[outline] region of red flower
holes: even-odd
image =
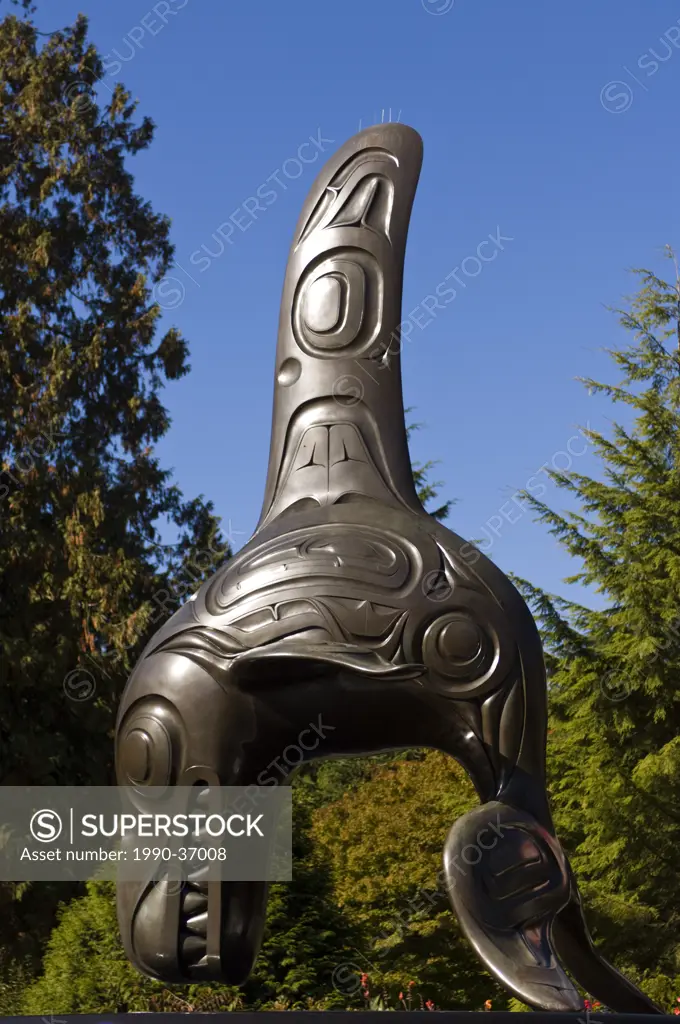
[[[489,999],[485,1001],[484,1008],[487,1011],[491,1010],[492,1006],[492,1001]]]
[[[584,999],[584,1006],[586,1010],[590,1010],[592,1008],[591,1005],[590,1001],[586,999],[585,1001]]]
[[[673,1011],[674,1015],[680,1015],[680,1008],[678,1008],[676,1007]]]
[[[416,987],[415,986],[415,981],[411,980],[413,981],[409,981],[408,986],[410,988]],[[680,999],[678,1000],[679,1002],[680,1000]]]
[[[404,999],[404,995],[403,992],[400,992],[398,997],[400,1001]]]
[[[431,1011],[435,1009],[435,1005],[431,1000],[427,1000],[425,1003],[426,1008]]]
[[[361,975],[361,983],[362,987],[366,987],[366,986],[368,982],[368,975],[364,973],[364,974]]]

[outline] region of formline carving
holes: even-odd
[[[648,999],[600,956],[590,940],[574,875],[555,834],[545,787],[546,679],[539,633],[521,596],[493,563],[476,551],[474,565],[462,555],[471,546],[427,515],[417,499],[406,443],[398,334],[407,229],[422,158],[422,142],[414,130],[396,123],[367,129],[349,140],[321,171],[303,207],[286,268],[275,363],[271,452],[262,513],[254,535],[152,638],[127,684],[117,721],[117,773],[121,785],[148,786],[193,785],[199,804],[211,786],[249,785],[320,714],[333,728],[308,757],[347,755],[418,746],[434,747],[452,755],[468,770],[482,805],[453,824],[443,851],[452,909],[483,964],[518,998],[539,1010],[578,1011],[583,1006],[571,976],[605,1005],[623,1012],[660,1012]],[[165,982],[218,981],[241,985],[254,967],[265,923],[266,883],[209,883],[197,867],[179,892],[154,879],[118,885],[118,914],[125,950],[140,970]]]

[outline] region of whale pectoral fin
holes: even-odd
[[[555,954],[551,931],[556,915],[569,900],[569,880],[562,851],[555,839],[529,814],[498,801],[492,801],[466,814],[453,825],[445,846],[444,863],[450,899],[463,931],[488,970],[519,999],[535,1008],[550,1012],[578,1012],[582,1007],[582,1001]]]
[[[293,680],[337,674],[339,670],[346,669],[365,677],[383,677],[398,681],[416,679],[425,673],[425,666],[417,663],[396,665],[383,658],[378,652],[365,649],[349,643],[322,643],[314,644],[306,641],[290,639],[270,644],[241,653],[234,658],[229,669],[230,680],[240,685],[254,685],[261,681],[270,681],[274,673],[278,682],[289,678]]]

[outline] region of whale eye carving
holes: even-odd
[[[366,251],[345,246],[319,261],[313,261],[302,274],[293,304],[292,326],[297,343],[307,354],[325,358],[359,356],[369,349],[379,334],[382,325],[384,288],[383,273],[376,259]]]
[[[137,787],[164,787],[174,782],[179,764],[181,741],[181,730],[174,708],[165,700],[158,698],[142,701],[131,709],[119,732],[116,756],[118,777],[122,785]]]
[[[130,730],[126,736],[123,753],[124,759],[123,770],[132,784],[148,784],[154,768],[154,753],[154,749],[156,745],[152,734],[155,730],[155,723],[149,723],[150,729],[143,728],[141,721],[136,728]],[[163,782],[167,783],[169,776],[168,765],[169,760],[168,756],[163,756],[161,771]],[[166,733],[163,737],[166,748],[168,738]]]

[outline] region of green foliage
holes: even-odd
[[[32,4],[24,0],[0,22],[0,497],[0,640],[2,651],[0,781],[4,784],[101,784],[111,781],[112,734],[117,702],[130,669],[152,630],[229,555],[208,502],[184,499],[154,455],[154,446],[170,426],[160,390],[188,372],[187,344],[174,327],[157,337],[160,312],[152,293],[173,259],[167,221],[138,196],[124,160],[150,146],[154,127],[148,118],[135,122],[136,105],[120,83],[103,106],[94,92],[103,67],[81,16],[72,27],[42,37],[31,22]],[[0,885],[3,924],[0,928],[0,988],[3,1012],[67,1013],[157,1009],[307,1008],[342,1005],[345,996],[331,985],[334,967],[358,941],[358,926],[337,907],[328,872],[313,853],[308,832],[323,785],[312,799],[314,775],[297,786],[296,871],[292,885],[272,885],[265,944],[255,973],[242,993],[216,986],[167,989],[141,976],[127,963],[120,945],[110,885]],[[371,771],[371,764],[344,764],[324,774],[327,800]],[[422,502],[430,503],[437,495],[426,464],[414,472]],[[162,523],[174,528],[175,542],[160,544]],[[441,519],[446,504],[432,513]]]
[[[567,581],[587,584],[606,599],[602,611],[546,595],[523,581],[518,581],[539,616],[549,651],[551,723],[550,747],[551,787],[557,824],[581,883],[592,924],[607,956],[668,1007],[680,987],[680,831],[680,431],[680,288],[648,271],[638,271],[642,288],[619,318],[632,341],[610,355],[621,376],[615,385],[585,380],[585,386],[625,409],[626,423],[613,422],[609,436],[594,430],[586,431],[603,467],[600,479],[571,472],[552,472],[553,481],[579,503],[579,510],[559,514],[527,494],[525,498],[560,543],[579,560],[582,568]]]
[[[511,1012],[531,1012],[531,1008],[516,998],[513,997],[509,999],[508,1008]]]
[[[89,883],[86,897],[72,901],[62,913],[60,922],[51,939],[44,960],[44,976],[28,988],[22,1004],[22,1012],[35,1014],[85,1012],[97,1013],[104,1004],[112,1011],[120,1011],[121,1007],[138,1008],[134,991],[137,981],[126,962],[118,937],[111,883]]]
[[[229,554],[209,502],[185,499],[153,452],[170,425],[160,391],[189,370],[187,343],[174,327],[157,336],[160,310],[152,294],[174,258],[166,220],[137,195],[124,160],[149,147],[154,131],[120,83],[102,107],[94,91],[103,66],[81,16],[72,27],[40,38],[31,21],[31,0],[18,0],[0,24],[0,767],[0,784],[100,784],[110,782],[113,722],[123,684],[148,635]],[[585,431],[602,465],[601,478],[554,471],[551,477],[579,509],[559,514],[528,494],[526,502],[582,568],[569,581],[587,585],[606,600],[603,611],[547,594],[517,579],[539,618],[547,650],[551,707],[550,782],[557,826],[579,877],[594,932],[606,955],[670,1010],[680,990],[680,686],[680,286],[641,270],[641,289],[620,317],[631,343],[610,353],[621,377],[616,384],[583,381],[625,411],[608,433]],[[441,849],[450,824],[476,801],[458,764],[438,753],[411,751],[309,765],[295,782],[295,881],[271,886],[265,941],[255,972],[242,991],[220,986],[166,987],[136,973],[120,947],[112,886],[0,885],[0,1012],[39,1014],[183,1010],[393,1008],[481,1009],[490,997],[495,1009],[523,1010],[482,971],[438,886]],[[428,463],[413,466],[422,504],[437,504],[438,488]],[[78,680],[94,682],[89,700],[78,699]],[[451,501],[430,512],[444,520]]]
[[[491,995],[499,1009],[507,1002],[504,994],[482,968],[452,915],[441,876],[441,851],[452,822],[477,803],[473,788],[460,766],[446,755],[428,750],[413,758],[375,764],[370,775],[334,802],[318,807],[313,816],[312,837],[324,860],[332,869],[335,899],[351,920],[362,926],[363,938],[347,965],[370,976],[372,991],[384,991],[383,1000],[392,1005],[411,979],[439,1009],[469,1009],[481,1006]],[[353,1002],[360,1006],[363,994],[356,988]],[[345,990],[352,995],[349,979]]]
[[[356,922],[342,912],[335,897],[330,873],[310,833],[312,813],[307,802],[299,796],[294,785],[294,808],[295,824],[293,848],[294,867],[292,883],[272,883],[269,897],[265,938],[253,975],[244,988],[243,995],[249,1009],[273,1009],[276,1002],[283,1001],[287,1008],[306,1009],[311,1001],[316,1008],[343,1009],[343,997],[333,989],[333,976],[337,963],[344,960],[359,939],[359,929]]]
[[[34,971],[31,965],[24,960],[19,959],[4,949],[0,949],[0,1011],[6,1015],[20,1015],[24,995],[27,985],[31,982]]]
[[[165,382],[188,372],[186,342],[174,328],[156,338],[160,307],[152,301],[152,288],[173,260],[167,221],[136,194],[123,160],[149,147],[154,132],[149,118],[134,122],[135,105],[120,83],[102,108],[93,89],[102,72],[99,56],[86,37],[87,21],[80,16],[72,28],[50,34],[41,47],[33,23],[10,14],[0,24],[0,491],[0,641],[3,653],[0,693],[0,780],[1,784],[100,783],[110,781],[110,735],[121,687],[147,634],[170,610],[156,595],[171,588],[184,560],[208,544],[220,550],[216,519],[202,500],[185,501],[153,452],[170,423],[159,396]],[[173,523],[178,541],[159,550],[158,523]],[[71,673],[80,667],[83,686],[96,690],[90,700],[68,699],[84,693]]]
[[[1,785],[107,783],[112,780],[113,728],[119,697],[130,669],[149,633],[176,607],[187,588],[187,571],[193,574],[192,590],[206,569],[205,551],[218,561],[228,555],[210,505],[199,499],[186,501],[154,455],[154,446],[167,430],[170,421],[160,399],[164,384],[188,372],[186,342],[174,328],[157,337],[159,310],[151,291],[173,260],[167,220],[136,194],[124,160],[149,146],[154,128],[148,117],[135,123],[135,105],[121,84],[102,108],[93,90],[103,68],[81,16],[72,28],[40,37],[30,19],[31,4],[23,2],[0,22],[0,591],[0,781]],[[12,1005],[8,990],[36,968],[44,941],[52,927],[57,903],[83,888],[64,885],[19,886],[0,884],[0,981],[6,1006]],[[159,528],[165,524],[176,536],[174,543],[159,547]]]
[[[8,985],[8,992],[21,1013],[41,1015],[49,1014],[197,1010],[342,1008],[342,994],[333,991],[332,976],[338,957],[346,957],[356,941],[356,931],[334,901],[328,872],[313,854],[308,833],[308,810],[296,799],[294,847],[295,869],[293,883],[275,883],[271,886],[264,944],[254,972],[243,990],[217,985],[188,985],[169,988],[139,974],[127,959],[119,939],[113,883],[88,882],[86,894],[63,906],[58,924],[52,933],[42,965],[42,976],[24,989],[25,979],[21,978],[23,995]]]
[[[293,786],[295,814],[293,882],[271,885],[264,942],[254,973],[242,990],[219,986],[179,986],[169,989],[138,974],[126,959],[119,940],[112,883],[88,883],[86,894],[65,905],[49,941],[41,978],[11,996],[20,1013],[47,1014],[188,1010],[273,1009],[418,1008],[428,999],[439,1008],[476,1008],[492,995],[496,1008],[504,1007],[507,998],[483,971],[452,916],[439,877],[441,848],[452,821],[475,803],[472,787],[455,761],[435,752],[418,752],[404,761],[356,762],[362,772],[339,793],[333,786],[317,787],[301,779]],[[407,993],[407,1005],[401,1006],[398,993]],[[325,763],[330,775],[334,762]]]

